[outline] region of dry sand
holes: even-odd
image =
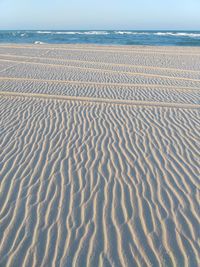
[[[200,48],[162,47],[119,47],[72,45],[8,45],[0,45],[0,266],[84,266],[200,266],[200,101]]]

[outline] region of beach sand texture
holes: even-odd
[[[200,266],[200,98],[200,48],[178,47],[142,47],[71,45],[15,45],[5,44],[0,46],[0,266],[92,266]]]

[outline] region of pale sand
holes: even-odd
[[[126,266],[200,266],[200,101],[200,48],[162,47],[118,47],[75,45],[8,45],[0,45],[0,235],[0,266]]]

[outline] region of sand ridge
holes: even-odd
[[[5,97],[10,96],[14,97],[37,98],[55,99],[64,101],[69,100],[83,102],[101,103],[112,104],[124,105],[133,106],[147,106],[170,107],[186,109],[190,109],[194,108],[195,109],[200,108],[200,104],[186,104],[178,103],[162,102],[164,103],[149,101],[144,101],[124,100],[116,99],[96,98],[85,97],[75,96],[69,96],[53,95],[47,94],[25,93],[19,92],[21,93],[12,92],[0,91],[0,95]]]

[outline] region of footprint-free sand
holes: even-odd
[[[200,265],[200,48],[167,47],[68,45],[17,45],[5,44],[0,46],[0,266],[60,266],[64,267],[83,266],[187,266],[196,267]]]

